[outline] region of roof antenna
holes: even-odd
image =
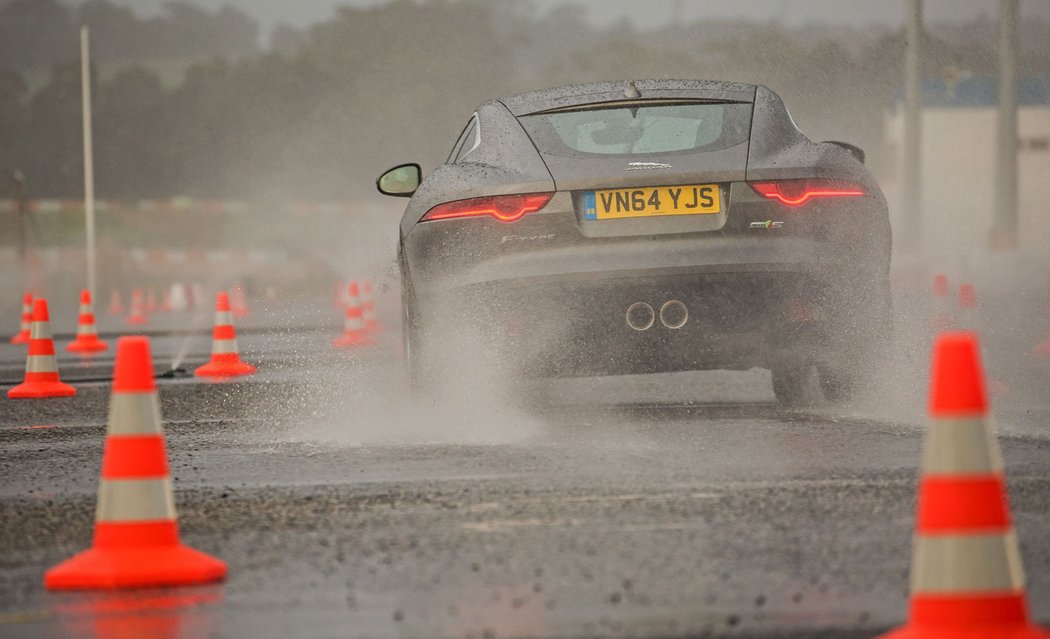
[[[633,81],[629,81],[624,91],[624,97],[626,98],[633,99],[640,98],[641,94],[639,90]]]

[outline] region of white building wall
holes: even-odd
[[[923,113],[923,159],[922,226],[924,252],[932,256],[986,249],[993,220],[995,183],[996,111],[990,108],[926,108]],[[1020,107],[1018,115],[1019,144],[1019,244],[1024,253],[1050,251],[1050,106]],[[902,230],[901,181],[903,125],[903,114],[899,111],[887,115],[886,139],[891,160],[880,179],[890,203],[890,215],[896,232]]]

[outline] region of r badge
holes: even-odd
[[[768,220],[764,221],[751,222],[748,229],[765,229],[763,230],[779,229],[783,227],[784,221],[779,221]]]

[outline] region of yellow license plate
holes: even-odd
[[[715,214],[721,211],[719,186],[714,184],[701,185],[669,186],[645,188],[615,189],[584,192],[584,218],[590,220],[616,219],[674,215]]]

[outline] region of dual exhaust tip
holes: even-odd
[[[626,322],[629,327],[637,331],[645,331],[652,327],[658,317],[663,326],[669,329],[678,329],[685,325],[688,320],[688,309],[683,302],[676,300],[669,300],[662,305],[657,313],[652,306],[644,302],[636,302],[628,307],[626,314]]]

